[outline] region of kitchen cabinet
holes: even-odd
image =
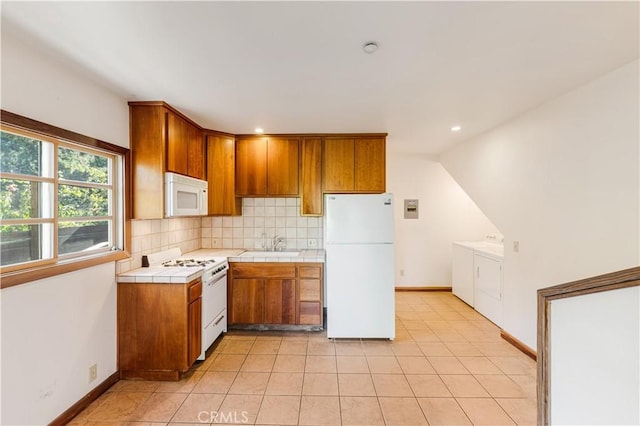
[[[118,283],[117,291],[118,362],[121,379],[178,380],[191,366],[200,354],[201,348],[202,283],[199,278],[189,283]]]
[[[203,133],[199,128],[184,119],[174,112],[167,111],[167,137],[166,141],[167,145],[167,171],[177,173],[199,179],[204,180],[205,176],[205,155]]]
[[[301,189],[300,193],[301,203],[301,215],[322,216],[323,212],[322,173],[322,139],[318,138],[303,138],[301,142]]]
[[[299,196],[299,138],[264,137],[244,137],[236,139],[236,196]]]
[[[229,311],[229,325],[251,325],[259,324],[282,325],[322,325],[322,265],[302,263],[298,264],[290,263],[240,262],[230,264],[228,300]]]
[[[327,193],[381,193],[386,191],[385,162],[385,137],[334,137],[325,139],[324,144],[323,173],[323,190]]]
[[[130,142],[132,162],[133,218],[142,219],[164,218],[164,173],[169,171],[200,179],[205,179],[205,150],[203,134],[200,127],[164,102],[130,102]]]
[[[475,309],[497,325],[501,327],[503,315],[502,292],[503,281],[502,274],[502,260],[487,254],[480,253],[476,251],[474,255],[475,280],[474,283],[474,297]]]
[[[228,216],[241,215],[242,211],[242,199],[235,196],[235,140],[232,135],[214,134],[207,134],[207,173],[209,188],[208,194],[209,194],[208,214]]]
[[[298,318],[297,323],[304,325],[314,325],[323,324],[323,298],[322,294],[323,286],[323,266],[319,264],[314,264],[310,265],[300,265],[297,267],[298,283]]]

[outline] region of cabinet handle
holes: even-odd
[[[477,270],[477,276],[479,279],[480,274],[479,271],[480,269],[478,265]]]
[[[224,314],[222,314],[218,319],[214,321],[214,326],[219,324],[224,318]]]

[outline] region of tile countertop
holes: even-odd
[[[244,251],[234,256],[229,256],[228,261],[231,262],[295,262],[324,263],[325,255],[325,251],[316,249],[313,250],[307,249],[297,250],[298,255],[294,256],[286,256],[287,251],[279,252],[277,257],[269,256],[269,254],[274,252],[265,252],[264,256],[260,250],[250,250],[255,254],[252,256],[243,256],[241,255]]]
[[[117,275],[117,282],[129,283],[133,282],[174,283],[187,283],[201,276],[203,267],[174,267],[170,268],[159,266],[153,266],[151,267],[138,268]],[[324,262],[324,250],[299,250],[299,256],[288,256],[268,257],[256,255],[257,256],[239,256],[246,251],[242,249],[201,249],[181,255],[181,257],[186,258],[227,257],[230,262]]]
[[[156,283],[187,283],[202,276],[203,267],[172,267],[154,266],[134,269],[117,275],[117,282],[124,283],[138,282],[139,283],[147,283],[151,282]]]

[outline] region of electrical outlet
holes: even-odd
[[[513,241],[513,251],[517,253],[518,251],[519,253],[519,241]]]
[[[89,369],[89,384],[97,379],[97,364],[93,364]]]
[[[308,247],[316,247],[317,243],[316,239],[309,239],[308,242]]]

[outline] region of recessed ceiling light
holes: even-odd
[[[264,132],[263,128],[257,127],[254,129],[255,133],[260,134],[264,133]]]
[[[456,125],[452,126],[450,130],[453,132],[457,132],[461,130],[461,126],[459,125]]]
[[[363,49],[366,53],[370,54],[373,53],[378,50],[378,46],[377,42],[369,41],[371,42],[367,42],[363,45]]]

